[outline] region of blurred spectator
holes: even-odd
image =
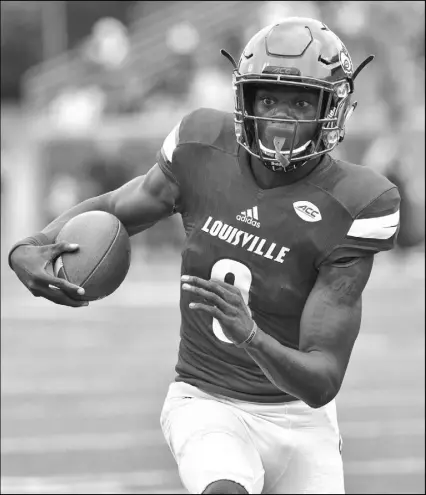
[[[78,178],[69,174],[56,174],[51,183],[49,188],[49,192],[46,200],[47,212],[50,221],[82,200]]]
[[[208,65],[199,69],[192,81],[189,93],[189,103],[192,108],[203,107],[209,107],[230,112],[234,111],[234,97],[232,87],[231,69],[227,74],[217,68],[218,67]],[[230,68],[232,66],[228,63]]]
[[[424,211],[424,204],[413,186],[417,181],[406,176],[403,172],[404,166],[401,159],[397,159],[389,164],[389,169],[385,174],[390,181],[397,185],[401,196],[400,219],[400,230],[397,241],[397,246],[400,250],[404,250],[417,247],[420,245],[424,246],[425,236]]]
[[[90,194],[85,194],[88,197],[104,194],[120,187],[133,177],[130,176],[131,170],[128,164],[126,164],[119,150],[112,152],[104,152],[100,151],[88,160],[84,166],[85,176],[84,180],[92,184]]]
[[[401,225],[397,243],[398,247],[403,250],[415,247],[424,243],[425,238],[424,211],[425,203],[424,180],[418,172],[418,167],[414,165],[416,160],[408,155],[409,142],[404,141],[403,136],[396,137],[392,134],[388,134],[379,137],[373,141],[363,158],[363,162],[385,176],[392,182],[398,186],[401,197]],[[414,143],[420,147],[420,143]]]
[[[79,88],[69,87],[63,90],[50,104],[50,116],[55,124],[59,128],[72,132],[74,131],[81,132],[82,130],[91,128],[98,123],[104,110],[106,103],[106,95],[99,86],[93,85]]]
[[[97,21],[93,27],[92,33],[84,47],[84,55],[93,62],[101,65],[108,69],[118,69],[124,62],[130,50],[130,44],[127,33],[127,28],[118,20],[111,17],[106,17]]]

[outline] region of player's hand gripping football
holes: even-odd
[[[197,301],[192,302],[188,305],[192,310],[202,311],[217,319],[220,323],[226,337],[238,346],[247,339],[253,328],[253,321],[249,310],[243,298],[239,289],[232,285],[216,279],[205,280],[195,276],[184,276],[180,277],[183,283],[182,289],[188,291],[197,296]]]
[[[23,245],[16,248],[11,255],[11,265],[18,278],[31,293],[37,297],[43,297],[57,304],[73,307],[87,306],[89,302],[78,300],[79,296],[84,294],[84,289],[61,278],[58,278],[53,275],[52,262],[63,253],[68,252],[73,252],[78,249],[78,245],[62,242],[44,246]],[[49,268],[52,273],[49,273]]]

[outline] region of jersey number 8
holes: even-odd
[[[248,304],[249,298],[249,293],[252,281],[252,274],[249,268],[242,263],[234,260],[225,258],[218,261],[212,266],[211,275],[211,279],[216,279],[230,283],[239,289],[243,298],[243,299],[250,311]],[[218,320],[213,318],[212,328],[216,337],[223,342],[232,344],[232,342],[226,337]]]

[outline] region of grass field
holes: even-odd
[[[1,457],[2,493],[123,493],[184,493],[173,459],[160,432],[159,415],[169,382],[173,379],[179,333],[178,289],[179,264],[171,262],[166,267],[151,263],[132,269],[124,285],[108,299],[77,310],[59,307],[30,295],[9,272],[2,271]],[[424,259],[421,255],[405,266],[388,257],[378,263],[365,294],[363,324],[338,401],[339,420],[343,437],[347,493],[425,493],[424,472],[425,439],[424,432]]]

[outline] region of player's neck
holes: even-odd
[[[293,171],[284,173],[274,172],[265,167],[261,161],[257,157],[250,156],[250,167],[254,178],[258,186],[263,189],[270,189],[278,187],[290,185],[302,179],[306,176],[318,165],[321,160],[321,157],[314,158],[301,167],[300,167]]]

